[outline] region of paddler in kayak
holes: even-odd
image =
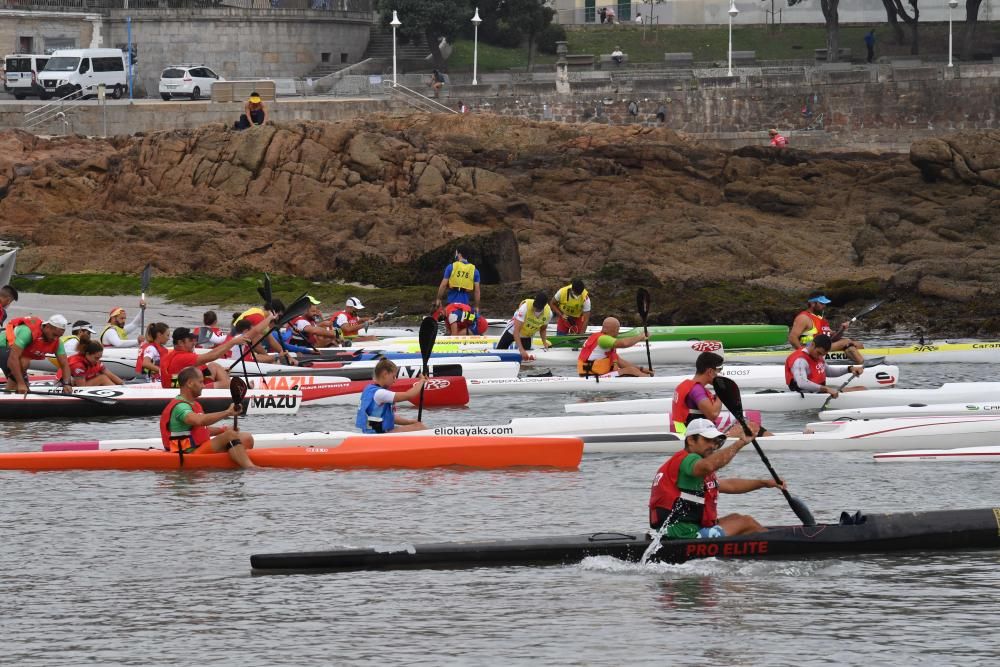
[[[812,294],[807,301],[807,308],[799,313],[794,320],[789,332],[788,341],[795,350],[801,349],[811,341],[817,334],[824,334],[831,339],[832,345],[828,348],[832,351],[842,351],[853,361],[858,364],[864,364],[864,358],[859,350],[865,346],[857,341],[843,336],[851,322],[846,321],[841,324],[837,332],[833,332],[827,319],[823,315],[826,307],[831,301],[823,294]]]
[[[309,295],[310,304],[306,313],[292,320],[289,324],[292,334],[298,336],[314,349],[336,346],[340,341],[340,330],[332,326],[326,326],[323,322],[323,317],[319,307],[320,301]]]
[[[269,322],[281,317],[285,310],[285,305],[280,299],[275,298],[261,307],[253,307],[238,315],[233,322],[234,327],[243,320],[250,322],[254,331],[267,318]],[[255,353],[263,353],[266,349],[282,360],[274,363],[283,363],[289,365],[297,365],[297,361],[284,348],[276,331],[271,333],[265,338],[257,342],[255,346]],[[258,336],[262,335],[270,327],[265,327],[259,330]]]
[[[218,317],[216,311],[208,310],[203,315],[203,326],[197,327],[194,330],[197,337],[197,347],[204,348],[211,348],[225,341],[227,336],[218,325]]]
[[[161,322],[148,324],[146,333],[145,340],[140,346],[137,357],[135,370],[138,374],[145,375],[147,380],[151,382],[161,381],[160,368],[162,362],[169,352],[166,347],[169,331],[168,324]]]
[[[389,389],[398,377],[398,366],[390,359],[380,359],[373,372],[373,382],[363,390],[356,418],[356,425],[363,433],[385,433],[423,430],[427,428],[422,422],[402,417],[396,416],[395,404],[404,401],[409,401],[417,398],[426,379],[423,377],[415,383],[406,392],[394,392]]]
[[[714,352],[703,352],[697,357],[695,367],[696,373],[693,377],[682,382],[676,387],[673,396],[670,415],[670,431],[684,435],[688,423],[696,419],[707,419],[715,424],[720,431],[730,437],[740,437],[743,433],[742,427],[729,412],[724,411],[724,407],[719,399],[707,389],[712,386],[713,380],[722,373],[724,358]],[[757,436],[770,435],[764,428],[750,421],[748,425]]]
[[[123,348],[131,348],[138,347],[141,342],[140,322],[142,313],[138,313],[131,322],[126,323],[127,319],[125,309],[121,307],[115,307],[110,311],[108,322],[101,334],[99,342],[106,347]],[[140,309],[144,310],[146,305],[144,301],[140,301]]]
[[[630,376],[637,377],[654,375],[652,370],[637,366],[618,356],[617,350],[630,347],[648,339],[646,333],[626,338],[617,338],[620,331],[620,323],[615,317],[608,317],[603,321],[601,331],[591,334],[586,340],[578,356],[577,370],[580,377],[601,376]]]
[[[552,318],[552,312],[547,293],[540,290],[534,298],[522,301],[496,344],[496,349],[505,350],[515,345],[521,355],[522,361],[531,361],[535,359],[529,352],[532,348],[532,339],[537,332],[544,350],[552,346],[547,337],[547,328]]]
[[[5,325],[5,334],[0,340],[0,369],[6,377],[6,391],[16,391],[22,394],[27,394],[29,387],[27,371],[30,362],[44,360],[49,354],[54,355],[63,378],[71,377],[69,366],[64,347],[60,339],[68,324],[66,318],[59,314],[54,314],[45,321],[33,316],[15,318]],[[64,393],[72,393],[72,385],[68,379],[61,380]]]
[[[843,366],[839,365],[830,366],[826,363],[825,356],[830,350],[831,342],[829,335],[819,334],[814,337],[811,342],[802,349],[797,350],[788,356],[785,363],[785,380],[790,390],[802,393],[825,393],[836,399],[841,392],[825,385],[827,377],[838,377],[851,373],[855,376],[861,375],[864,369],[862,365]],[[846,392],[865,390],[863,386],[842,389]]]
[[[72,385],[83,387],[120,385],[125,384],[123,380],[105,367],[101,360],[104,348],[99,342],[91,340],[81,346],[78,353],[68,359],[71,381]],[[60,379],[64,376],[60,374],[56,376]]]
[[[343,337],[350,340],[356,338],[361,330],[365,328],[369,325],[378,321],[382,318],[384,314],[380,313],[373,317],[360,317],[358,312],[366,308],[359,299],[355,297],[351,297],[346,300],[344,309],[335,313],[332,317],[332,322],[335,327],[339,329]]]
[[[557,318],[557,335],[584,334],[588,326],[591,310],[591,300],[582,280],[578,278],[574,278],[571,283],[558,290],[553,297],[550,305]]]
[[[708,419],[696,419],[688,424],[683,449],[671,456],[658,470],[653,480],[649,505],[649,525],[668,539],[720,538],[764,531],[764,527],[749,515],[733,514],[718,518],[717,501],[719,492],[730,494],[745,493],[764,488],[779,488],[774,479],[717,479],[716,472],[730,463],[737,453],[751,441],[750,436],[743,435],[730,446],[721,448],[727,438]]]
[[[71,357],[76,354],[80,346],[92,341],[92,336],[97,334],[90,322],[79,320],[73,323],[71,330],[71,334],[62,336],[61,338],[67,358]]]
[[[230,349],[237,345],[248,342],[248,338],[241,335],[236,336],[207,352],[200,354],[195,354],[196,336],[191,330],[185,327],[178,327],[172,332],[173,348],[161,359],[160,370],[160,379],[162,388],[179,387],[179,373],[187,367],[196,366],[202,370],[207,386],[228,386],[230,378],[228,371],[214,361],[226,356]],[[270,323],[270,318],[261,321]]]
[[[18,300],[18,292],[12,285],[5,285],[0,288],[0,326],[4,326],[7,316],[7,310],[10,306],[10,304]]]
[[[470,305],[477,313],[480,309],[480,273],[474,264],[466,260],[469,252],[464,248],[460,247],[455,250],[453,262],[446,267],[443,278],[439,285],[434,305],[435,309],[454,303]]]
[[[204,453],[226,452],[235,463],[243,468],[255,468],[246,451],[253,447],[254,441],[251,434],[222,427],[208,428],[214,424],[240,413],[242,407],[231,403],[227,410],[206,414],[197,400],[204,389],[202,370],[192,365],[181,370],[177,378],[179,384],[180,394],[167,405],[160,417],[160,429],[163,446],[168,451],[177,452],[180,447],[185,455],[196,455]]]

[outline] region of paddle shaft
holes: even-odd
[[[783,485],[783,481],[778,475],[761,447],[754,436],[751,441],[759,457],[774,480],[779,486],[777,486],[784,496],[789,506],[804,525],[815,525],[815,521],[808,509],[805,505],[793,497]],[[746,435],[751,435],[752,432],[742,414],[736,416]]]
[[[831,341],[835,342],[839,340],[843,337],[847,324],[853,324],[855,322],[862,316],[869,314],[878,308],[882,304],[880,301],[854,316],[835,333],[831,336]]]
[[[844,390],[855,378],[859,376],[849,372],[850,377],[837,388],[837,394]],[[829,394],[827,399],[824,402],[819,411],[825,410],[830,402],[834,398],[833,394]]]
[[[98,397],[72,393],[67,394],[62,392],[51,392],[33,391],[29,390],[25,395],[30,394],[44,396],[61,396],[74,398],[108,406],[115,405],[117,403],[113,398]],[[7,394],[12,392],[3,392]]]

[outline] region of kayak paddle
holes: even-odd
[[[648,337],[648,331],[647,320],[649,312],[650,302],[650,293],[644,288],[638,288],[636,300],[638,313],[642,322],[643,329],[646,336],[645,344],[647,356],[648,368],[652,373],[653,367],[651,361],[651,355]]]
[[[857,376],[849,372],[850,377],[838,387],[836,391],[838,394],[844,390]],[[826,409],[830,402],[833,398],[833,394],[829,394],[827,398],[822,405],[819,410],[822,411]]]
[[[249,342],[249,346],[251,350],[262,341],[266,339],[273,333],[307,311],[311,303],[308,294],[304,294],[288,307],[280,319],[275,322],[272,326],[259,340]],[[243,360],[244,355],[241,354],[239,358],[230,365],[228,369],[230,371]]]
[[[239,377],[232,377],[230,383],[230,391],[234,406],[237,406],[237,411],[234,415],[233,430],[238,432],[238,417],[239,413],[242,409],[243,401],[248,389],[247,384],[243,378]]]
[[[429,369],[428,364],[438,332],[437,322],[432,317],[424,317],[421,323],[419,331],[419,344],[422,360],[422,372],[426,379],[429,374]],[[422,413],[424,402],[424,396],[425,384],[421,386],[418,407],[418,422],[422,421]]]
[[[261,297],[265,305],[269,305],[273,298],[271,282],[269,275],[265,271],[263,281],[261,281],[257,289],[258,293]]]
[[[29,390],[27,394],[46,396],[63,396],[83,400],[102,405],[109,406],[117,405],[117,401],[109,397],[100,397],[74,393],[66,394],[61,391],[35,391]],[[15,393],[6,391],[3,393]]]
[[[847,324],[852,324],[858,320],[859,318],[871,313],[879,307],[884,301],[878,301],[863,310],[849,320]],[[831,336],[831,340],[835,342],[843,337],[844,329],[842,328]]]
[[[150,288],[152,268],[151,264],[147,262],[141,275],[141,304],[140,327],[140,333],[143,337],[145,334],[144,318],[146,306],[145,305],[145,297]]]
[[[732,379],[722,376],[717,376],[712,382],[717,396],[734,417],[738,420],[746,435],[752,435],[744,416],[739,388]],[[811,513],[803,501],[791,495],[786,489],[779,487],[792,510],[805,526],[815,526],[816,522]],[[780,485],[782,482],[754,436],[751,441],[762,461],[774,480]]]

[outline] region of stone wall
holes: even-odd
[[[201,63],[214,69],[227,79],[280,78],[302,78],[323,62],[323,54],[328,54],[328,62],[350,64],[362,59],[369,37],[370,21],[339,18],[321,11],[287,10],[262,14],[243,9],[210,9],[146,10],[113,11],[106,22],[104,46],[114,47],[126,44],[126,14],[132,17],[132,38],[137,50],[137,84],[151,96],[155,96],[161,70],[170,64]]]
[[[59,48],[84,48],[100,46],[101,32],[101,16],[97,14],[0,10],[0,56],[21,52],[22,37],[31,39],[32,46],[31,51],[35,53],[44,53],[46,49]]]

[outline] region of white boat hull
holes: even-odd
[[[981,446],[994,444],[1000,441],[1000,416],[947,418],[921,417],[823,422],[808,425],[806,429],[817,431],[813,433],[783,433],[756,439],[765,452],[813,450],[820,451],[883,451],[894,448],[906,448],[910,450],[935,449],[946,443],[957,442],[970,446]]]
[[[920,416],[963,416],[986,415],[1000,415],[1000,402],[970,402],[966,403],[915,404],[865,408],[830,410],[824,410],[818,414],[821,420],[867,419]]]
[[[877,453],[872,457],[878,463],[921,462],[1000,462],[1000,447],[994,445],[979,447],[967,447],[951,449],[921,450],[909,450],[884,453]]]
[[[860,351],[867,357],[885,357],[886,361],[896,364],[905,363],[1000,363],[1000,341],[976,341],[967,343],[945,343],[876,348],[866,348]],[[726,355],[726,362],[755,363],[773,363],[784,360],[792,350],[747,350],[729,351]],[[826,358],[835,361],[843,361],[847,359],[843,352],[832,352]]]

